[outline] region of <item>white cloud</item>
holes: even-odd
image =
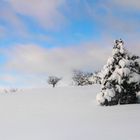
[[[22,0],[2,0],[0,3],[0,22],[5,24],[3,26],[7,28],[7,36],[9,35],[14,36],[12,35],[18,36],[20,35],[21,37],[26,38],[34,36],[35,35],[30,34],[29,30],[28,29],[28,21],[26,22],[24,22],[24,18],[21,16],[27,17],[35,23],[36,23],[45,29],[50,30],[56,31],[63,27],[64,27],[67,22],[66,17],[65,19],[64,13],[61,12],[60,7],[65,7],[66,3],[65,0]]]
[[[36,20],[42,26],[49,29],[55,29],[64,23],[65,23],[65,18],[61,12],[60,10],[60,6],[65,5],[65,0],[33,0],[13,0],[9,1],[10,4],[15,11],[17,13],[23,15],[28,16]]]
[[[91,20],[91,19],[102,28],[103,32],[105,31],[107,35],[108,34],[114,32],[126,34],[127,33],[134,33],[139,29],[139,25],[138,18],[133,17],[133,12],[134,11],[130,10],[130,7],[135,10],[135,6],[137,10],[138,8],[139,10],[139,2],[136,0],[132,1],[128,0],[117,0],[111,1],[113,0],[108,0],[105,2],[99,1],[95,3],[90,2],[85,0],[78,0],[70,2],[65,0],[9,0],[5,0],[5,2],[2,2],[2,6],[0,8],[0,18],[4,18],[7,22],[10,22],[7,24],[12,24],[16,30],[16,32],[20,31],[23,34],[27,33],[26,28],[26,26],[22,19],[19,15],[22,15],[28,17],[34,21],[40,24],[40,26],[45,28],[46,29],[56,30],[62,28],[70,22],[72,23],[75,17],[77,21],[77,18],[82,18],[86,20]],[[131,14],[128,18],[128,16],[131,11]]]
[[[62,77],[66,81],[71,79],[71,75],[73,70],[76,69],[87,70],[91,71],[100,70],[104,64],[106,64],[107,59],[111,54],[113,43],[113,41],[111,44],[109,40],[105,40],[107,41],[103,44],[104,43],[92,43],[94,42],[85,43],[81,45],[73,46],[62,48],[55,48],[47,49],[40,46],[29,44],[21,45],[17,45],[8,49],[4,49],[6,50],[2,52],[6,55],[8,61],[7,62],[5,66],[5,70],[9,76],[5,78],[11,82],[11,78],[15,77],[17,83],[22,83],[20,84],[31,86],[31,85],[37,87],[37,85],[40,86],[46,85],[46,79],[48,75],[54,75]],[[132,44],[128,43],[125,44],[127,48],[130,51],[139,55],[140,50],[138,46],[135,42],[132,42]],[[12,75],[12,71],[16,71],[16,76]],[[8,74],[11,73],[11,76]]]
[[[39,47],[35,45],[18,45],[14,47],[11,47],[11,48],[7,50],[7,54],[9,58],[10,61],[9,62],[7,65],[8,69],[14,69],[22,72],[26,72],[29,73],[42,71],[44,69],[41,67],[44,67],[44,63],[46,59],[45,53],[44,49]]]
[[[6,31],[4,27],[2,26],[0,26],[0,38],[2,38],[6,35]]]
[[[46,79],[48,75],[55,75],[60,76],[65,78],[63,79],[70,79],[73,70],[76,69],[89,70],[94,72],[94,70],[98,70],[102,67],[110,53],[110,48],[102,47],[95,45],[97,44],[91,43],[86,43],[82,45],[64,48],[58,48],[48,49],[35,45],[18,45],[9,49],[7,49],[5,55],[6,55],[8,60],[6,65],[5,66],[6,71],[10,72],[11,71],[16,71],[16,73],[20,74],[21,79],[24,79],[24,84],[26,80],[28,81],[26,82],[30,81],[30,84],[34,84],[39,82],[34,80],[39,78],[39,81],[45,80],[45,77]],[[29,77],[28,78],[25,80],[25,77]],[[24,75],[23,77],[21,76]]]
[[[108,0],[105,2],[100,1],[95,4],[91,4],[90,2],[86,1],[85,2],[85,11],[87,12],[87,16],[88,16],[99,24],[102,29],[102,32],[104,32],[107,34],[111,34],[111,36],[113,36],[112,33],[113,32],[116,34],[122,34],[127,36],[129,34],[135,33],[138,31],[139,27],[139,25],[138,18],[134,17],[133,15],[135,12],[131,10],[130,9],[129,5],[132,6],[129,0],[127,4],[127,0],[124,1],[120,0],[111,1],[113,0]],[[136,0],[134,0],[135,5],[137,5]],[[126,8],[121,7],[123,6],[126,6]]]
[[[5,23],[1,25],[2,28],[6,28],[5,29],[6,32],[4,32],[8,35],[12,33],[12,35],[19,35],[24,37],[27,36],[28,33],[27,32],[26,26],[24,24],[21,20],[16,14],[11,7],[7,2],[3,2],[2,0],[0,7],[0,22],[3,23]],[[9,30],[10,27],[10,32]]]
[[[132,1],[132,0],[114,0],[114,1],[111,1],[111,3],[113,3],[123,7],[122,6],[129,9],[128,10],[130,10],[129,8],[133,8],[133,10],[140,10],[140,1],[139,0],[134,0]],[[132,10],[132,9],[131,10]]]
[[[22,72],[31,73],[35,73],[62,74],[62,75],[71,71],[75,69],[83,69],[88,68],[93,70],[96,69],[103,64],[104,60],[105,59],[106,59],[108,55],[107,48],[102,48],[97,46],[93,46],[95,45],[91,43],[87,44],[82,45],[84,46],[76,46],[65,48],[60,48],[46,49],[36,45],[17,45],[16,47],[12,47],[7,53],[8,57],[10,61],[8,62],[7,67],[9,69],[14,69]]]
[[[9,83],[13,83],[11,84],[18,82],[16,77],[12,75],[8,74],[7,74],[0,76],[0,77],[3,82]]]

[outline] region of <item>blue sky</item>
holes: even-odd
[[[103,65],[110,54],[115,39],[122,38],[126,43],[127,48],[131,51],[139,55],[139,42],[140,30],[139,26],[140,20],[140,2],[137,0],[116,0],[61,0],[14,0],[1,0],[0,3],[0,68],[0,77],[1,79],[0,86],[13,87],[41,86],[46,84],[45,78],[46,79],[48,75],[57,75],[69,78],[73,69],[99,70]]]

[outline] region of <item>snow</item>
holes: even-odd
[[[126,77],[127,76],[129,76],[130,72],[131,72],[129,68],[125,68],[121,71],[123,71],[123,75]]]
[[[116,85],[116,89],[119,93],[123,90],[122,89],[120,85]]]
[[[140,58],[138,59],[136,59],[135,62],[138,62],[136,63],[140,64]]]
[[[130,70],[127,68],[116,68],[115,71],[114,71],[109,79],[110,80],[115,80],[120,84],[123,82],[122,77],[125,76],[125,77],[129,75],[130,74]],[[131,80],[133,80],[132,78]],[[135,77],[135,79],[136,79],[136,78]],[[140,80],[140,79],[139,78],[139,80]]]
[[[126,53],[126,50],[124,48],[124,42],[120,39],[119,41],[118,39],[116,43],[115,41],[115,47],[112,52],[113,55],[115,55],[119,53],[120,52],[122,54]]]
[[[119,49],[113,49],[112,53],[113,57],[114,55],[119,53]]]
[[[120,44],[120,53],[123,54],[125,53],[125,48],[124,50],[123,44]]]
[[[128,83],[129,82],[130,83],[134,82],[135,83],[140,83],[140,74],[134,73],[132,73],[130,78],[129,79]]]
[[[107,62],[108,67],[110,64],[111,66],[114,61],[114,58],[112,57],[110,57]]]
[[[107,96],[114,97],[115,95],[115,93],[113,89],[106,89],[105,94],[105,98]]]
[[[111,101],[111,97],[114,97],[115,95],[115,91],[113,89],[105,88],[107,89],[103,90],[98,94],[97,93],[96,100],[98,105],[99,105],[105,102],[105,99],[108,99],[106,100]]]
[[[105,107],[98,106],[96,103],[96,96],[100,89],[96,84],[96,86],[78,87],[70,87],[48,88],[28,89],[15,92],[11,93],[0,93],[0,136],[2,140],[139,140],[140,138],[139,130],[140,130],[140,104],[132,105]]]
[[[125,67],[125,59],[124,61],[123,59],[119,61],[119,64],[122,68]]]
[[[105,102],[105,98],[103,97],[103,93],[101,91],[98,95],[97,93],[96,100],[98,105],[99,105]]]
[[[115,71],[114,71],[109,79],[109,80],[113,79],[111,80],[116,80],[120,85],[122,81],[121,77],[122,75],[122,69],[118,68],[116,68]]]
[[[126,59],[122,59],[119,61],[119,66],[120,64],[121,68],[128,67],[130,66],[130,62],[132,61]]]

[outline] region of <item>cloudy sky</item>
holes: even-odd
[[[137,0],[105,0],[107,1],[99,0],[0,0],[0,87],[37,87],[46,85],[46,80],[48,75],[56,75],[69,79],[73,70],[76,69],[91,71],[99,70],[105,64],[106,60],[111,53],[111,48],[112,50],[114,40],[121,38],[123,39],[128,50],[139,55],[140,55],[140,26],[140,2]]]

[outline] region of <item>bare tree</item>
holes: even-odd
[[[55,76],[49,76],[48,80],[48,84],[49,84],[53,86],[53,89],[56,85],[62,78],[59,78]]]
[[[92,83],[92,81],[91,83],[89,79],[93,74],[89,72],[85,72],[78,70],[74,70],[73,73],[73,77],[72,78],[75,84],[78,86],[91,85]]]

